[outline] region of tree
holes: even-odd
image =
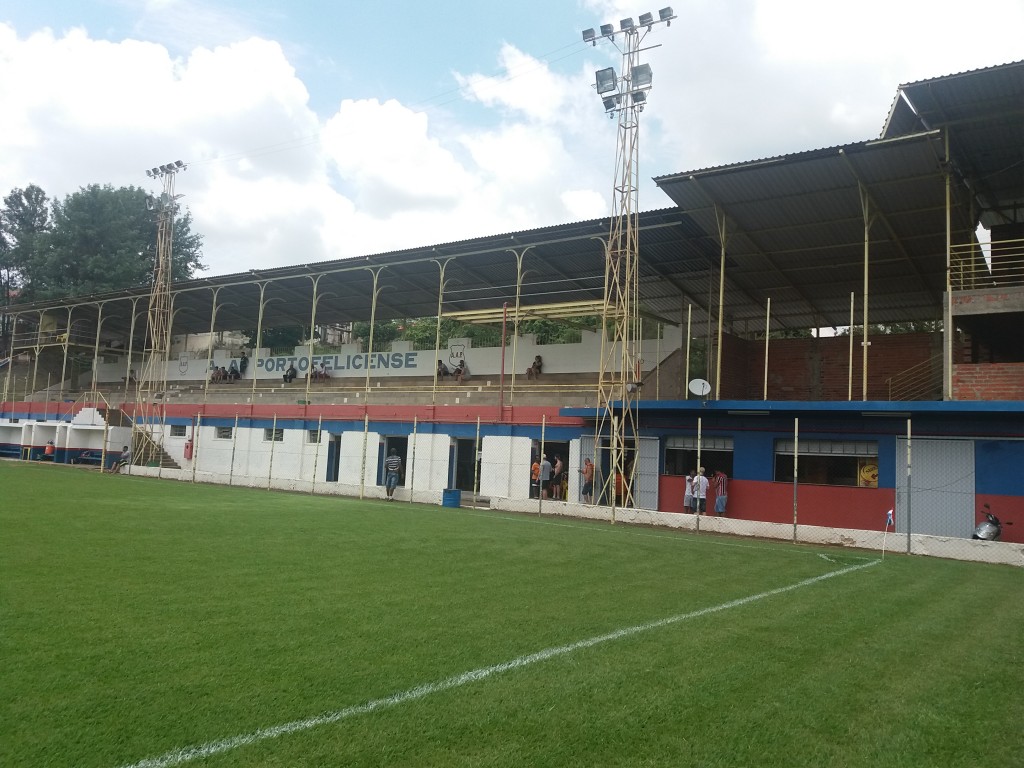
[[[869,335],[896,335],[912,333],[936,333],[942,331],[943,325],[942,320],[922,320],[888,324],[868,324]],[[844,327],[837,332],[836,336],[848,336],[850,332],[850,327]],[[861,336],[863,332],[863,326],[854,326],[854,336]]]
[[[401,337],[403,322],[394,320],[384,323],[376,323],[373,328],[373,337],[374,345],[377,350],[383,349],[388,344]],[[362,338],[364,349],[368,348],[370,336],[370,324],[366,322],[354,322],[351,329],[353,338]]]
[[[260,346],[275,351],[285,352],[290,354],[294,348],[308,342],[309,336],[307,327],[301,326],[266,327],[261,329]],[[245,340],[244,346],[252,349],[256,347],[257,339],[257,328],[240,330]]]
[[[50,229],[48,201],[44,191],[36,185],[30,185],[24,189],[16,188],[3,199],[4,206],[0,211],[0,301],[5,306],[10,305],[19,295],[26,267],[39,245],[40,240]],[[0,335],[7,337],[11,332],[8,315],[4,314]]]
[[[155,270],[156,217],[152,211],[147,210],[145,190],[135,187],[114,188],[109,185],[90,185],[52,205],[52,228],[35,239],[20,265],[24,299],[34,300],[75,296],[149,286]],[[172,251],[172,280],[190,279],[196,271],[206,268],[201,262],[202,237],[191,232],[191,214],[187,212],[175,218]]]

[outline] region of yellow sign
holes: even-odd
[[[877,462],[873,460],[861,460],[859,463],[858,477],[860,487],[869,487],[878,488],[878,469]]]

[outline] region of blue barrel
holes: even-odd
[[[445,489],[443,492],[441,506],[448,507],[459,508],[461,505],[461,489]]]

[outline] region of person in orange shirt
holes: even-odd
[[[535,459],[531,467],[530,498],[539,498],[540,463],[539,459]]]

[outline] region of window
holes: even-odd
[[[878,487],[878,454],[877,441],[846,441],[808,440],[798,442],[799,483],[860,487]],[[774,480],[781,482],[792,482],[794,478],[794,441],[790,439],[780,439],[775,442]]]
[[[222,427],[218,426],[220,427],[216,427],[216,435],[215,435],[217,439],[225,439],[229,440],[232,439],[233,433],[233,427]]]
[[[665,457],[664,474],[684,476],[689,472],[698,469],[697,440],[695,436],[690,437],[677,436],[667,438],[665,442]],[[709,469],[708,475],[713,471],[721,471],[731,477],[733,473],[733,439],[729,437],[701,437],[700,464]]]
[[[308,430],[307,435],[307,442],[311,444],[319,444],[321,441],[321,430]]]
[[[185,425],[171,425],[170,430],[170,437],[186,437],[186,429]]]
[[[271,428],[264,428],[264,436],[263,440],[266,442],[283,442],[284,430],[283,428],[279,428],[275,429]]]

